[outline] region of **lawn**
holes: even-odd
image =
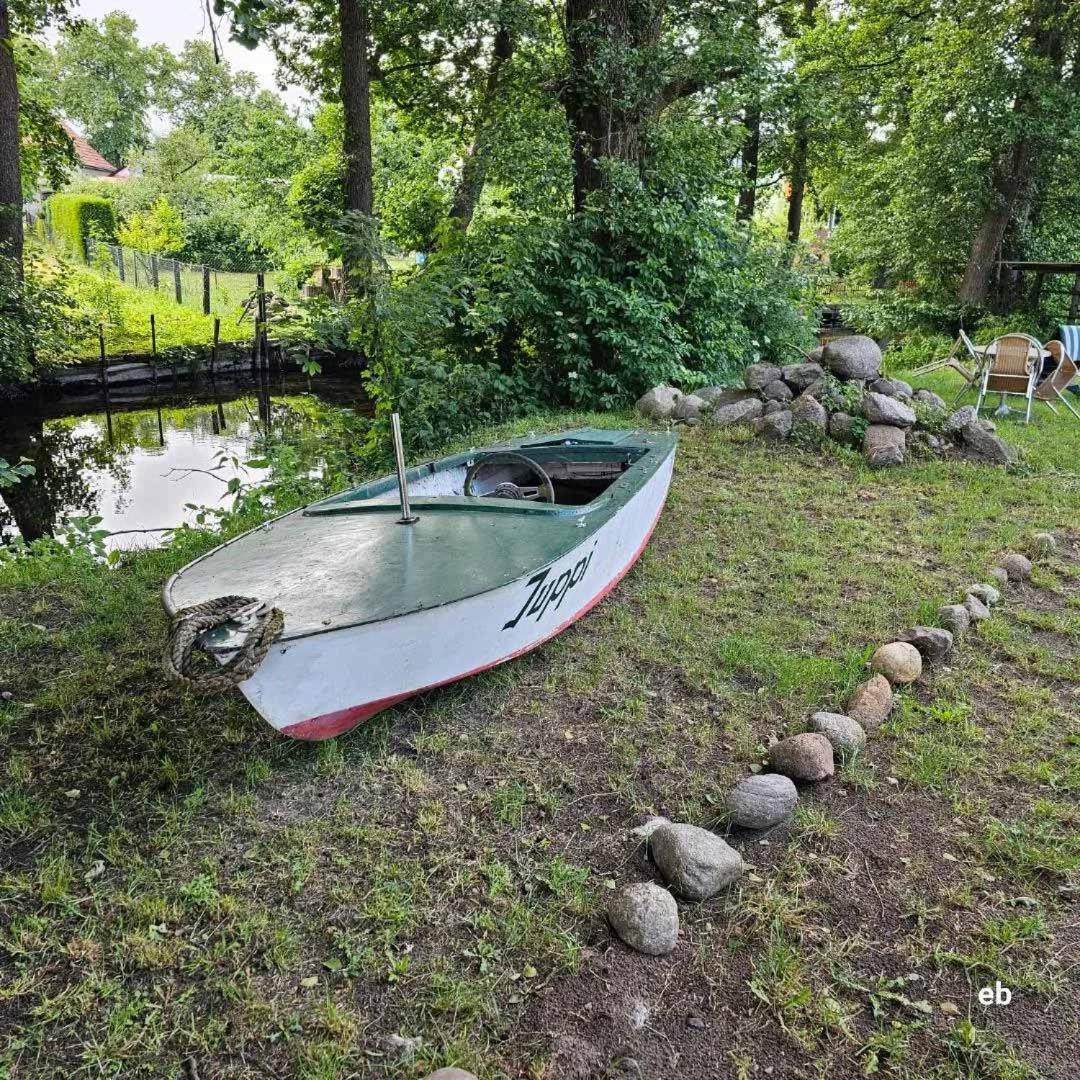
[[[875,1075],[913,1080],[1073,1078],[1080,1035],[1080,730],[1080,476],[1074,471],[1080,428],[1040,408],[1037,426],[1000,425],[1026,456],[1016,471],[938,460],[872,473],[852,451],[768,447],[740,431],[684,430],[669,504],[639,565],[588,618],[528,657],[395,708],[348,736],[318,745],[277,738],[236,693],[203,699],[164,684],[158,662],[166,626],[156,594],[166,576],[214,538],[133,556],[112,571],[73,560],[24,561],[0,570],[0,683],[15,694],[0,714],[0,1076],[419,1077],[436,1064],[459,1063],[483,1077],[840,1078]],[[649,812],[720,828],[726,790],[763,760],[770,737],[803,729],[809,711],[841,708],[874,647],[984,578],[999,555],[1050,528],[1063,542],[954,655],[911,689],[862,757],[804,796],[794,823],[759,842],[736,841],[751,868],[740,884],[713,902],[681,905],[682,935],[671,957],[645,958],[612,941],[602,914],[611,888],[653,875],[628,830]],[[547,426],[633,423],[629,416],[550,417]],[[999,981],[1013,992],[1010,1005],[980,1005],[978,990]]]

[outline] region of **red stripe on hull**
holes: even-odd
[[[282,733],[296,739],[307,740],[322,740],[334,737],[369,719],[378,713],[410,697],[469,677],[521,656],[556,636],[585,615],[611,592],[635,564],[650,540],[666,501],[665,497],[640,545],[622,570],[574,615],[536,641],[495,660],[441,681],[398,694],[300,721],[281,729]]]

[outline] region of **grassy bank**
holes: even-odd
[[[1077,900],[1080,870],[1080,739],[1076,727],[1080,641],[1080,481],[1074,473],[1079,428],[1041,414],[1038,427],[1004,432],[1024,447],[1028,464],[1017,472],[935,461],[873,474],[854,453],[769,448],[739,432],[685,431],[668,508],[640,564],[588,618],[529,657],[396,708],[351,735],[319,746],[277,739],[236,694],[202,699],[163,684],[158,662],[165,624],[156,593],[163,579],[213,538],[134,556],[114,572],[70,558],[21,562],[0,570],[0,682],[15,694],[0,710],[0,1067],[15,1078],[59,1075],[417,1077],[436,1064],[459,1062],[483,1077],[770,1077],[1067,1078],[1080,1037]],[[862,758],[806,797],[792,827],[741,849],[752,869],[739,887],[711,903],[682,906],[683,934],[673,956],[649,960],[610,943],[601,912],[610,888],[650,874],[627,830],[643,812],[716,825],[727,787],[763,759],[769,737],[800,729],[809,711],[841,708],[874,645],[933,612],[1037,529],[1056,528],[1067,542],[954,657],[913,689]],[[977,989],[999,979],[1014,992],[1008,1008],[979,1005]],[[393,1037],[423,1037],[411,1056]],[[617,427],[630,417],[586,418]]]

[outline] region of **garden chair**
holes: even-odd
[[[1001,393],[1002,409],[1006,408],[1004,402],[1005,396],[1021,396],[1027,400],[1025,422],[1030,422],[1035,387],[1041,370],[1043,347],[1038,341],[1026,334],[1015,333],[1000,336],[985,349],[987,360],[983,371],[980,390],[976,406],[977,415],[988,392]]]
[[[1066,397],[1065,390],[1077,375],[1079,367],[1066,350],[1065,345],[1059,341],[1050,341],[1045,346],[1055,364],[1053,372],[1036,387],[1034,398],[1047,404],[1051,411],[1058,414],[1053,401],[1058,401],[1076,417],[1080,421],[1080,413]]]
[[[960,373],[969,386],[974,383],[983,364],[984,360],[964,330],[960,329],[958,337],[945,357],[932,361],[912,371],[910,375],[917,378],[938,370],[949,368]],[[965,353],[974,365],[974,371],[970,370],[962,363],[960,357]]]

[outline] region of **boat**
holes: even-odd
[[[676,443],[671,433],[581,428],[461,453],[405,469],[398,436],[398,472],[291,512],[224,543],[181,569],[163,587],[163,603],[176,628],[188,612],[211,609],[216,599],[242,600],[279,613],[280,635],[265,647],[257,668],[237,684],[252,706],[280,733],[311,741],[334,737],[400,701],[519,657],[566,629],[610,593],[644,550],[664,505],[672,474]],[[250,639],[250,609],[192,637],[198,646],[227,666]]]

